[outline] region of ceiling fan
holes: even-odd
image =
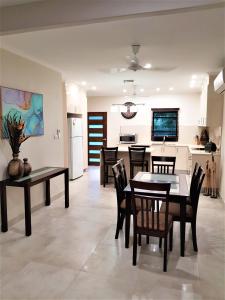
[[[138,59],[137,55],[140,49],[141,45],[137,44],[132,44],[134,45],[131,45],[133,55],[130,59],[130,55],[129,57],[128,55],[129,63],[128,67],[111,68],[110,71],[110,73],[119,73],[124,72],[130,70],[135,72],[138,71],[142,70],[151,71],[156,71],[167,72],[171,71],[176,68],[174,67],[160,67],[162,68],[153,67],[148,63],[143,66],[139,63],[139,59]]]

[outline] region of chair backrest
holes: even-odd
[[[121,163],[117,162],[112,168],[115,183],[117,198],[117,204],[119,209],[121,203],[125,197],[124,188],[125,188],[127,184],[125,184],[122,174],[121,169]]]
[[[141,223],[141,230],[144,232],[149,232],[149,231],[157,233],[164,231],[167,232],[168,230],[168,224],[169,202],[169,195],[171,184],[169,183],[153,183],[131,180],[130,181],[132,199],[132,203],[134,218],[134,228],[136,227],[138,222],[136,217],[140,218],[139,223]],[[160,206],[161,202],[165,202],[166,206],[165,214],[160,213]],[[162,222],[165,226],[163,231],[161,226]]]
[[[129,151],[129,155],[130,163],[137,163],[144,164],[145,155],[146,149],[146,147],[128,147]]]
[[[197,175],[200,176],[199,171],[199,166],[197,162],[195,164],[194,170],[192,174],[191,182],[190,187],[190,195],[192,195],[194,191],[195,185],[198,180]]]
[[[118,152],[118,147],[102,147],[103,161],[105,163],[109,162],[110,163],[115,162],[116,164],[117,160]]]
[[[119,160],[118,163],[120,169],[120,173],[121,173],[124,185],[125,186],[127,186],[127,178],[126,169],[124,164],[124,160],[123,158]]]
[[[196,217],[197,213],[199,198],[201,190],[205,175],[204,170],[203,171],[202,167],[199,167],[197,174],[197,180],[195,184],[194,185],[193,192],[190,196],[191,200],[191,203],[193,211],[194,216]]]
[[[174,174],[175,169],[176,157],[166,156],[151,156],[152,164],[152,173],[169,174]]]
[[[151,146],[147,145],[131,145],[131,148],[148,148]]]

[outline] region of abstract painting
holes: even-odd
[[[25,123],[24,135],[28,136],[37,136],[44,135],[44,131],[43,108],[43,95],[41,94],[31,92],[23,91],[17,89],[2,87],[0,87],[0,103],[2,122],[2,133],[3,138],[7,138],[7,134],[4,130],[4,122],[7,115],[9,114],[21,116]]]

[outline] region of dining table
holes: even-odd
[[[181,171],[177,170],[174,174],[164,174],[145,172],[138,172],[133,180],[144,182],[155,183],[170,183],[171,187],[169,195],[169,201],[171,202],[180,203],[180,255],[184,257],[185,255],[185,248],[186,214],[186,205],[188,201],[189,197],[189,176],[186,171]],[[124,191],[126,199],[126,207],[125,230],[125,248],[129,248],[130,226],[130,217],[132,212],[131,197],[131,192],[130,183],[125,187]],[[142,190],[138,191],[144,195],[148,194],[149,192]],[[155,195],[159,196],[159,193],[154,192]]]

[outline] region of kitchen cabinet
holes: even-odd
[[[222,125],[222,117],[223,101],[223,97],[215,92],[213,83],[214,81],[214,77],[212,76],[208,76],[204,81],[202,87],[202,92],[200,98],[200,109],[198,122],[198,126],[209,127],[213,127],[215,128]]]
[[[157,156],[176,156],[176,164],[175,168],[178,170],[189,170],[188,163],[188,148],[187,146],[171,145],[153,144],[152,146],[153,150],[152,151],[152,155]]]

